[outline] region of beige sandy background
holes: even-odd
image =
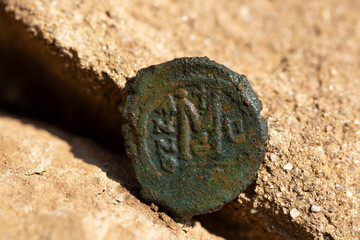
[[[42,127],[42,123],[27,122],[16,115],[3,114],[0,120],[0,157],[1,161],[0,234],[6,238],[75,238],[82,236],[94,239],[153,239],[212,238],[216,235],[231,239],[359,239],[360,181],[360,70],[360,2],[355,0],[335,1],[264,1],[167,1],[163,0],[123,1],[108,0],[104,1],[46,1],[2,0],[0,4],[0,42],[4,53],[2,69],[19,69],[22,85],[35,77],[30,74],[21,75],[20,67],[6,67],[4,63],[26,61],[26,66],[45,66],[44,77],[33,80],[65,88],[53,95],[60,101],[57,111],[71,123],[82,117],[70,107],[69,101],[60,97],[62,92],[76,96],[73,106],[91,105],[102,118],[94,125],[103,130],[105,124],[118,132],[121,112],[126,93],[124,89],[127,80],[135,75],[138,69],[183,56],[207,56],[235,71],[246,75],[263,104],[262,115],[268,119],[269,133],[266,156],[260,168],[256,183],[223,210],[183,223],[175,222],[165,213],[138,201],[135,188],[125,175],[126,158],[76,136]],[[1,101],[9,112],[13,106],[24,105],[24,88],[7,83],[16,81],[7,73],[1,75]],[[52,107],[46,100],[36,99],[36,107],[46,106],[42,116]],[[102,138],[93,137],[94,141],[102,142],[109,135],[103,134]],[[40,96],[44,88],[33,90]],[[30,104],[32,94],[25,94]],[[118,169],[116,173],[109,174],[110,169]],[[90,133],[95,127],[85,127]],[[33,104],[25,107],[33,110]]]

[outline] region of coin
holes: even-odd
[[[262,108],[262,104],[249,84],[246,77],[230,70],[224,66],[210,60],[206,57],[200,58],[195,58],[180,58],[158,65],[154,65],[138,71],[132,86],[133,93],[127,97],[123,115],[126,122],[123,126],[123,132],[127,153],[133,163],[135,175],[141,187],[140,193],[143,198],[167,209],[177,217],[185,219],[195,215],[211,212],[220,209],[224,204],[233,200],[255,179],[257,170],[265,154],[265,143],[267,136],[267,121],[259,115]]]

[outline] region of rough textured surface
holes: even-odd
[[[193,216],[219,210],[224,204],[233,200],[254,181],[258,169],[265,154],[265,144],[267,137],[267,124],[266,119],[260,116],[262,105],[245,77],[207,58],[197,58],[180,58],[158,65],[154,65],[138,71],[131,88],[135,92],[127,97],[123,113],[126,122],[123,126],[123,132],[128,156],[133,162],[135,175],[141,186],[140,194],[145,199],[153,202],[167,209],[180,218],[187,219]]]
[[[123,155],[110,154],[88,140],[66,134],[58,130],[45,125],[23,119],[16,119],[0,112],[0,187],[1,191],[0,200],[0,233],[1,239],[167,239],[220,239],[211,235],[197,222],[190,221],[178,224],[165,214],[151,210],[149,206],[141,202],[124,187],[124,182],[129,183],[126,168],[127,163]]]
[[[80,90],[82,85],[91,86],[85,91],[89,98],[99,96],[99,102],[105,102],[113,114],[120,116],[123,104],[121,96],[115,94],[122,91],[127,77],[133,77],[138,69],[178,57],[189,56],[207,56],[247,76],[264,106],[262,115],[266,116],[270,126],[267,157],[260,170],[254,188],[239,197],[239,201],[216,214],[214,218],[226,219],[233,226],[238,226],[249,220],[261,224],[287,238],[312,239],[359,239],[360,108],[359,104],[360,80],[360,44],[359,1],[355,0],[283,1],[225,1],[221,4],[214,0],[203,1],[163,1],[159,0],[127,1],[80,1],[35,1],[13,0],[0,2],[2,14],[18,20],[23,28],[29,30],[28,35],[36,36],[40,47],[51,51],[61,64],[48,66],[60,76],[70,72],[86,71],[94,74],[71,78]],[[11,46],[1,33],[2,46]],[[30,53],[29,45],[19,46]],[[108,89],[97,94],[95,89]]]

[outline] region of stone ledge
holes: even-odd
[[[178,224],[164,213],[155,212],[147,205],[141,202],[124,187],[129,184],[128,164],[124,155],[108,153],[88,140],[70,135],[47,125],[21,118],[15,118],[0,112],[0,183],[1,193],[0,235],[5,239],[44,239],[48,238],[57,239],[135,239],[221,239],[208,233],[198,222],[190,221]]]
[[[360,39],[357,20],[360,7],[356,0],[338,1],[318,1],[305,4],[301,1],[271,2],[257,1],[244,5],[240,2],[228,2],[219,6],[214,0],[205,5],[200,3],[180,3],[143,1],[139,4],[128,2],[120,5],[108,0],[98,5],[96,1],[87,1],[83,5],[78,1],[28,1],[14,0],[1,2],[1,29],[7,29],[9,34],[0,36],[3,49],[11,46],[35,61],[38,53],[41,63],[54,75],[55,89],[65,83],[69,86],[59,92],[71,91],[66,96],[76,96],[83,100],[73,102],[86,102],[90,109],[83,114],[107,124],[90,125],[87,129],[95,129],[101,125],[101,130],[108,126],[110,132],[119,133],[120,114],[123,101],[126,79],[132,77],[139,68],[181,56],[201,56],[205,55],[227,65],[234,70],[247,75],[264,106],[263,115],[268,118],[269,128],[268,154],[259,172],[255,187],[223,210],[214,215],[238,227],[243,224],[243,216],[253,216],[252,221],[286,238],[311,239],[356,239],[359,235],[359,154],[360,150],[359,129],[359,60],[358,56]]]

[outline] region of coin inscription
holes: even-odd
[[[254,179],[257,169],[264,154],[264,144],[267,132],[266,121],[258,115],[262,105],[243,76],[235,73],[220,65],[206,58],[185,58],[174,60],[170,62],[140,70],[133,85],[135,93],[128,97],[125,108],[124,117],[129,122],[122,127],[126,141],[128,155],[133,159],[135,174],[141,186],[141,195],[146,199],[154,202],[166,208],[179,217],[186,218],[199,214],[214,211],[233,199]]]
[[[148,149],[151,158],[153,159],[157,156],[160,162],[156,164],[160,166],[167,172],[174,172],[178,166],[197,165],[197,166],[211,164],[209,161],[216,163],[230,163],[236,161],[234,158],[228,157],[234,149],[241,150],[241,144],[244,138],[244,133],[242,121],[242,113],[239,111],[231,111],[231,105],[234,101],[229,97],[220,91],[212,91],[205,88],[204,84],[188,87],[189,90],[182,88],[171,94],[164,96],[157,106],[149,114],[149,119],[152,119],[147,126],[149,134],[146,138],[147,146],[151,146],[155,142],[156,148],[153,150]],[[226,100],[222,102],[221,99]]]

